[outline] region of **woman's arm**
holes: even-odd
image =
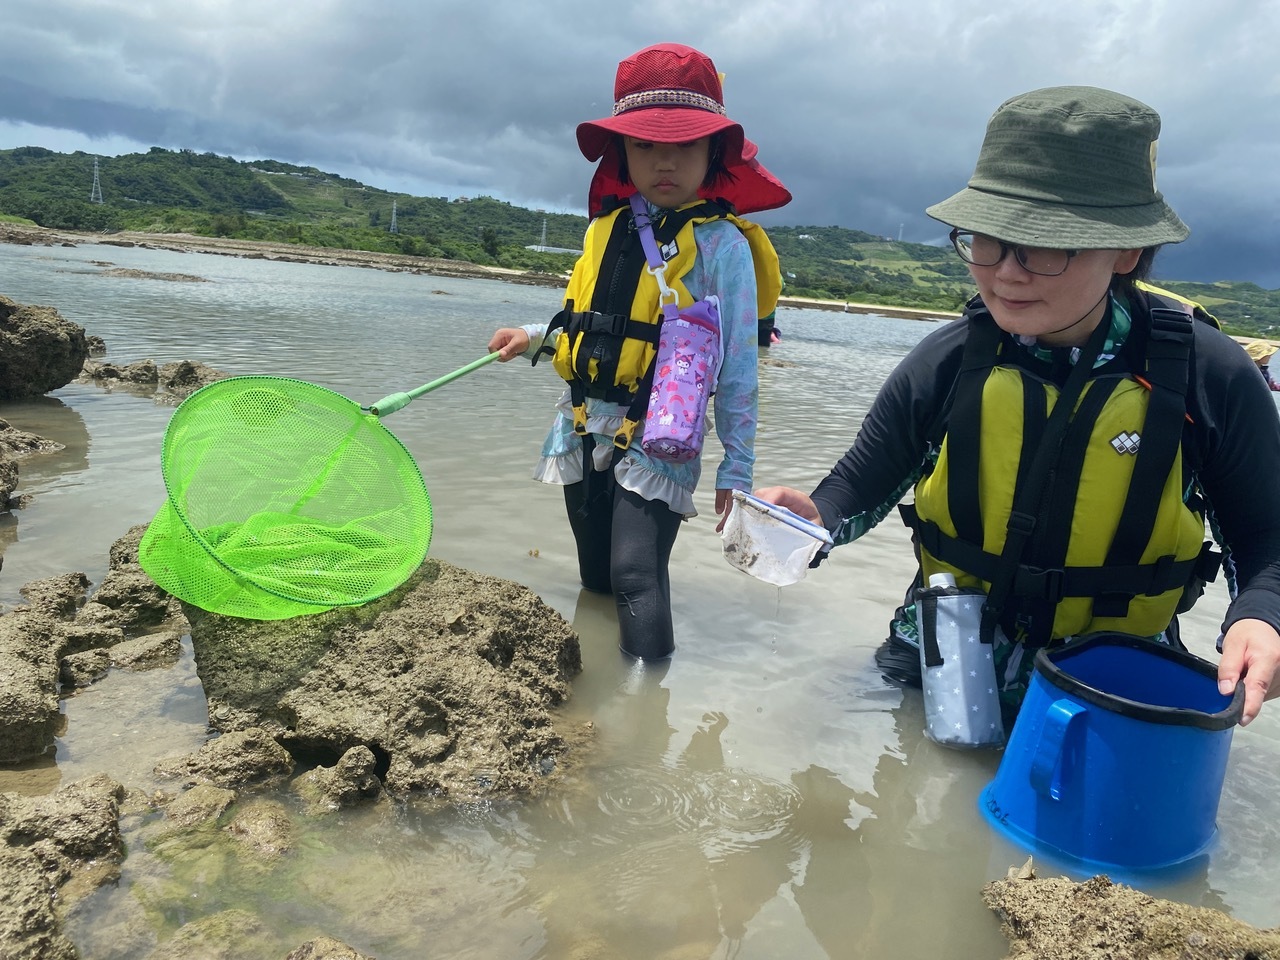
[[[1188,406],[1198,443],[1197,455],[1201,460],[1199,476],[1222,538],[1230,552],[1231,573],[1236,578],[1237,592],[1224,617],[1219,680],[1230,691],[1239,680],[1245,683],[1246,695],[1243,724],[1256,717],[1264,700],[1280,695],[1280,418],[1265,383],[1256,376],[1256,369],[1235,343],[1211,330],[1197,330],[1195,349],[1195,373]]]
[[[883,383],[852,445],[810,496],[837,545],[855,540],[881,521],[923,474],[929,463],[931,432],[938,424],[958,372],[968,323],[960,319],[926,336],[900,363]]]

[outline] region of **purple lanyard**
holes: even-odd
[[[641,195],[637,192],[630,196],[630,205],[648,263],[647,269],[657,282],[664,319],[671,320],[679,316],[678,298],[680,294],[668,286],[665,279],[666,264],[660,253],[653,233],[651,217],[649,213],[647,203]]]

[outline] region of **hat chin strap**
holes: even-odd
[[[1051,336],[1066,332],[1085,320],[1107,297],[1110,293],[1110,284],[1099,299],[1084,315],[1077,320],[1055,330],[1049,331],[1036,337],[1037,341],[1042,340],[1044,336]]]

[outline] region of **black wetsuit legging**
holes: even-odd
[[[593,474],[590,485],[581,482],[564,486],[566,508],[577,547],[582,586],[595,592],[613,594],[617,608],[621,634],[620,645],[625,652],[645,660],[668,657],[674,649],[668,562],[682,519],[665,502],[646,500],[616,483],[611,471]],[[590,486],[590,503],[582,510]]]

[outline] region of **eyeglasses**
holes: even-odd
[[[1008,243],[985,235],[953,229],[950,234],[950,239],[958,255],[967,263],[980,266],[994,266],[1000,263],[1008,253],[1012,252],[1018,263],[1030,273],[1042,276],[1056,276],[1065,272],[1071,260],[1080,251],[1037,247]]]

